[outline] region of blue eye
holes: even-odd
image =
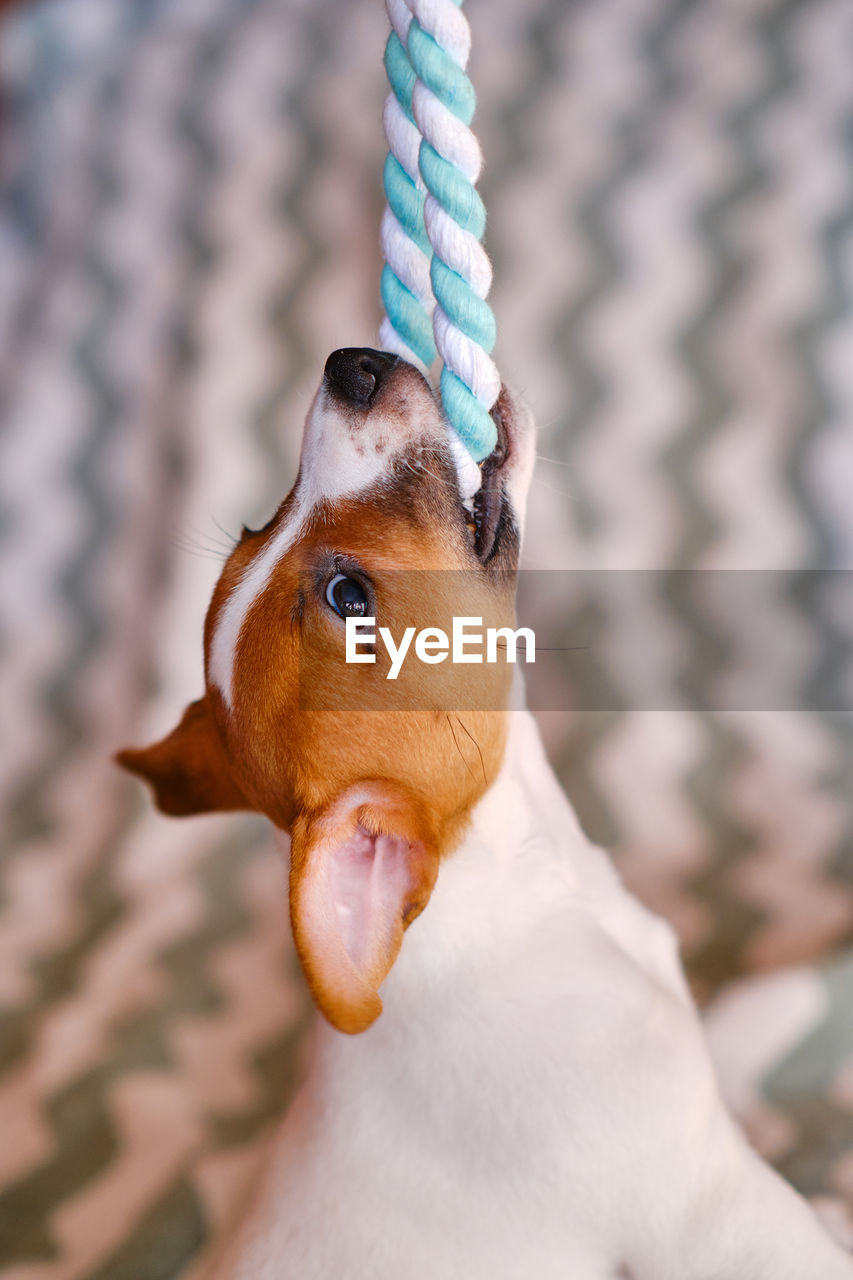
[[[329,582],[325,591],[325,599],[330,606],[341,618],[366,616],[368,608],[368,601],[367,594],[363,586],[356,580],[341,573],[337,573]]]

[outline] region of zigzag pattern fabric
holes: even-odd
[[[44,0],[7,13],[0,24],[0,415],[0,710],[5,748],[0,759],[0,1274],[6,1280],[186,1280],[258,1165],[263,1140],[295,1086],[309,1010],[289,939],[285,878],[262,823],[242,816],[166,821],[109,764],[113,748],[163,732],[201,687],[200,625],[230,533],[266,517],[294,477],[301,422],[328,351],[369,340],[379,321],[384,11],[375,0]],[[543,427],[525,565],[596,569],[851,569],[853,134],[852,9],[847,0],[578,0],[494,0],[478,19],[474,66],[502,373],[527,394]],[[853,740],[830,695],[850,679],[848,652],[837,643],[840,590],[831,578],[799,605],[788,673],[814,710],[640,710],[631,699],[631,654],[604,646],[593,655],[603,709],[542,715],[548,745],[588,831],[613,850],[630,886],[678,927],[731,1100],[755,1140],[804,1192],[853,1203]],[[702,690],[711,687],[725,631],[685,590],[665,597],[666,661]],[[623,631],[633,622],[627,595],[615,593],[595,606]],[[550,620],[571,625],[573,602],[549,599]]]

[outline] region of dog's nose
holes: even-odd
[[[327,387],[341,399],[352,405],[367,406],[398,361],[396,355],[368,348],[343,348],[333,352],[326,362],[324,376]]]

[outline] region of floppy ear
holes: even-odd
[[[152,786],[158,808],[166,814],[181,816],[219,810],[252,808],[232,776],[224,745],[215,725],[208,701],[205,697],[188,705],[179,724],[168,736],[146,748],[121,750],[114,756],[116,762]]]
[[[292,831],[290,885],[291,917],[296,948],[316,1002],[327,1019],[340,1031],[352,1034],[368,1029],[383,1009],[378,990],[397,957],[406,927],[426,907],[437,876],[438,860],[420,807],[402,791],[378,781],[352,787],[318,818],[298,817]]]

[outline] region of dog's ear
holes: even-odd
[[[290,885],[291,916],[297,951],[317,1005],[336,1029],[353,1034],[367,1029],[379,1015],[383,1007],[378,990],[397,957],[406,928],[426,906],[437,877],[438,859],[422,807],[400,790],[380,781],[352,787],[318,817],[298,816],[292,830]]]
[[[115,754],[116,762],[151,785],[159,809],[168,815],[182,816],[218,810],[248,809],[252,807],[233,777],[224,745],[213,719],[208,701],[206,697],[188,705],[178,726],[162,740],[143,749],[125,749]]]

